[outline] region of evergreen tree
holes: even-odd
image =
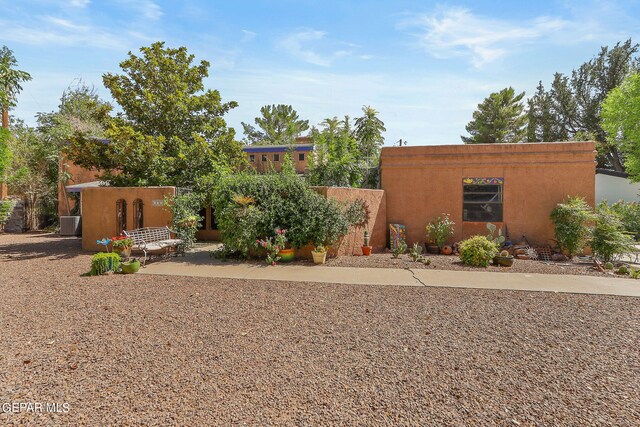
[[[473,114],[473,119],[466,127],[469,137],[461,136],[462,140],[466,144],[497,143],[517,143],[525,140],[527,116],[523,114],[524,106],[522,102],[525,93],[516,94],[514,88],[510,87],[489,95],[480,105]]]
[[[308,120],[301,120],[291,105],[268,105],[261,108],[261,117],[256,117],[254,120],[258,128],[246,123],[242,122],[245,136],[243,141],[249,145],[287,145],[294,144],[297,138],[305,131],[309,129]]]

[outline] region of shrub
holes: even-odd
[[[464,264],[481,267],[487,267],[492,259],[498,254],[498,248],[496,244],[488,239],[486,236],[474,236],[468,239],[467,239],[460,243],[460,258]]]
[[[447,240],[453,235],[455,223],[450,219],[449,214],[444,214],[443,212],[442,216],[438,216],[431,222],[426,226],[427,239],[432,239],[435,243],[440,249],[445,245]]]
[[[394,248],[392,252],[392,256],[393,258],[397,258],[402,254],[406,253],[408,247],[405,241],[400,241]]]
[[[640,241],[640,203],[636,202],[628,202],[620,201],[611,205],[611,209],[619,216],[626,231],[632,235],[636,241]]]
[[[164,205],[172,212],[172,220],[171,229],[176,232],[177,238],[182,240],[185,249],[191,248],[195,244],[198,227],[203,218],[198,216],[203,204],[203,196],[198,193],[188,193],[170,197],[165,197]]]
[[[615,255],[627,253],[632,251],[634,242],[630,235],[626,233],[620,217],[609,207],[605,200],[596,207],[595,226],[593,230],[591,247],[596,255],[606,262],[611,261]]]
[[[223,242],[228,249],[240,251],[246,257],[255,246],[255,241],[275,236],[274,230],[279,227],[286,229],[288,240],[292,247],[298,248],[311,243],[315,245],[332,245],[348,232],[350,223],[342,206],[336,202],[327,199],[310,188],[307,183],[296,175],[286,174],[271,174],[261,175],[245,173],[224,176],[211,196]]]
[[[15,202],[12,200],[5,200],[0,202],[0,230],[2,230],[12,213],[15,205]]]
[[[92,257],[91,264],[91,268],[90,275],[100,275],[105,274],[109,272],[116,272],[120,265],[121,260],[120,256],[116,253],[109,253],[99,252]]]
[[[558,204],[551,213],[550,217],[554,224],[556,239],[561,250],[571,257],[580,252],[588,241],[591,234],[591,224],[594,219],[594,215],[591,208],[582,197],[573,197],[562,203]]]

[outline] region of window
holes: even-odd
[[[255,162],[255,156],[254,154],[250,154],[249,157],[250,162]]]
[[[463,178],[463,221],[478,222],[502,222],[503,218],[503,190],[504,178]]]
[[[143,202],[140,198],[133,201],[133,210],[134,214],[133,217],[134,223],[133,225],[134,229],[144,228],[144,221]]]
[[[299,153],[298,158],[299,161],[304,161],[305,159],[305,154],[303,153]]]
[[[262,162],[267,162],[267,156],[266,154],[262,154],[261,158]]]
[[[117,236],[121,235],[123,231],[127,229],[127,224],[126,220],[127,216],[126,209],[126,202],[123,198],[116,201],[116,234]]]
[[[273,161],[275,162],[279,162],[280,160],[280,155],[278,154],[274,154],[273,157]]]

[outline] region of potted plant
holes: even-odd
[[[112,237],[111,240],[113,251],[119,254],[123,258],[128,258],[130,257],[133,244],[133,239],[125,236],[119,236],[117,237]]]
[[[427,237],[429,241],[434,243],[434,245],[428,245],[427,250],[431,253],[439,253],[442,249],[448,239],[453,235],[455,223],[450,219],[449,214],[442,213],[442,215],[437,217],[426,226]]]
[[[514,261],[514,257],[507,252],[509,251],[503,250],[500,254],[494,257],[493,260],[494,264],[499,266],[510,267],[512,266]]]
[[[370,256],[371,254],[372,248],[370,245],[370,236],[368,230],[364,230],[364,243],[362,247],[362,251],[364,256]]]
[[[256,240],[256,246],[261,247],[267,252],[266,259],[267,264],[274,266],[277,265],[278,261],[282,260],[286,262],[294,260],[295,252],[293,249],[285,250],[286,240],[286,230],[279,228],[275,230],[276,234],[275,238],[269,237],[263,240]],[[287,257],[286,261],[282,258],[283,252]]]
[[[312,253],[314,264],[324,264],[326,261],[327,250],[326,247],[321,244],[317,244],[312,252]]]
[[[278,254],[282,262],[292,262],[295,258],[295,248],[286,248],[287,241],[286,234],[286,230],[278,228],[274,231],[276,232],[275,243],[278,249]]]
[[[130,260],[122,262],[121,262],[120,266],[122,274],[130,274],[137,273],[139,270],[141,265],[138,259],[131,259]]]

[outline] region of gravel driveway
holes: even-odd
[[[127,276],[79,277],[89,266],[89,256],[78,251],[78,240],[35,235],[0,235],[0,402],[54,402],[70,404],[68,413],[34,415],[28,412],[0,414],[0,425],[83,425],[504,425],[525,426],[596,425],[635,426],[640,425],[640,298],[464,289],[396,287],[369,287],[307,283],[267,282],[135,275]]]

